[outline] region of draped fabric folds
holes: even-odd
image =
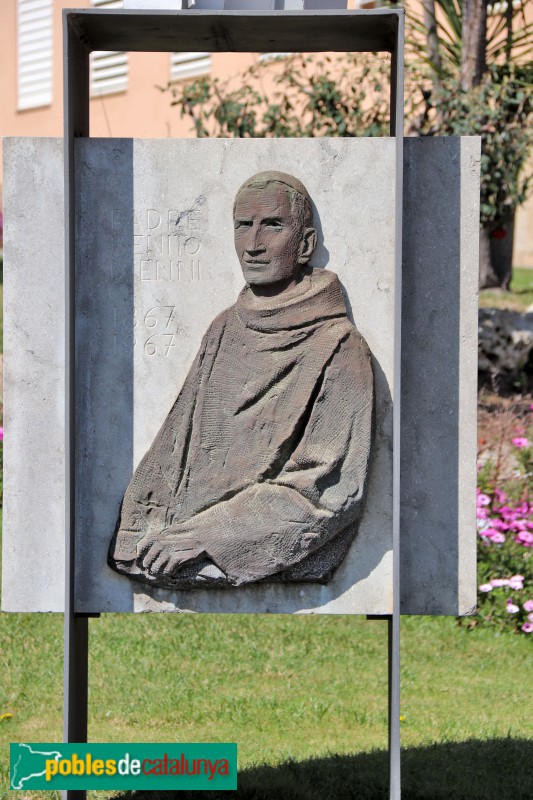
[[[365,495],[372,432],[373,381],[369,350],[348,318],[339,282],[334,272],[308,269],[296,287],[276,298],[256,298],[247,285],[234,305],[218,316],[210,326],[179,395],[148,452],[141,461],[125,493],[116,530],[109,550],[109,564],[117,571],[153,585],[174,588],[236,586],[264,580],[326,582],[345,555],[357,528]],[[181,536],[200,542],[200,550],[169,577],[146,568],[138,556],[138,544],[147,537],[163,541]]]

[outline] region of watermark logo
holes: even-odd
[[[169,790],[235,790],[237,786],[237,745],[232,743],[184,744],[169,743],[149,744],[74,744],[20,743],[10,745],[10,788],[15,790],[120,789]]]

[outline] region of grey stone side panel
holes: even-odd
[[[475,495],[476,479],[477,315],[480,145],[478,137],[410,138],[405,140],[404,187],[402,330],[401,528],[401,612],[412,614],[465,614],[473,610],[476,600],[476,538]]]
[[[126,476],[133,471],[133,401],[135,389],[133,367],[134,311],[133,282],[134,219],[133,214],[133,144],[131,139],[106,140],[105,154],[95,141],[83,140],[84,155],[78,166],[76,185],[76,232],[77,254],[76,295],[76,408],[76,517],[77,597],[97,594],[101,575],[105,573],[108,592],[99,606],[83,609],[103,611],[132,610],[130,587],[107,567],[107,554],[99,544],[109,532],[109,512],[126,488]]]
[[[2,577],[2,609],[6,611],[62,611],[64,604],[65,465],[64,460],[64,229],[63,144],[61,139],[12,138],[4,140],[4,174],[3,197],[5,222],[4,239],[4,478]]]

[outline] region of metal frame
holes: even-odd
[[[404,11],[396,9],[361,11],[152,11],[81,9],[64,9],[63,14],[65,181],[66,382],[65,412],[67,493],[66,498],[64,665],[64,742],[87,742],[88,666],[88,615],[77,614],[75,608],[75,492],[76,488],[75,347],[75,303],[76,281],[75,246],[75,138],[89,137],[89,53],[94,50],[169,52],[189,51],[240,52],[289,51],[294,52],[391,52],[391,135],[396,138],[396,273],[393,466],[393,611],[388,618],[390,800],[399,800],[401,793],[400,770],[400,602],[399,584],[400,489],[400,375],[402,219],[403,183],[403,145]],[[85,790],[63,792],[64,800],[85,800]]]

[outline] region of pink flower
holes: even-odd
[[[533,402],[531,405],[530,403],[529,410],[532,411],[533,411]]]
[[[517,613],[520,610],[518,606],[512,602],[512,598],[508,598],[506,602],[506,611],[511,614]]]
[[[496,536],[500,534],[500,532],[494,528],[490,527],[486,527],[480,531],[480,535],[492,539]]]
[[[533,612],[533,599],[528,599],[523,605],[524,610],[528,612]]]
[[[531,622],[533,622],[533,613],[529,613],[531,614],[528,614],[528,620]]]
[[[509,584],[509,580],[507,579],[494,579],[490,582],[493,588],[498,588],[502,587],[510,585]]]
[[[512,439],[512,443],[515,447],[520,449],[525,448],[529,446],[529,442],[527,438],[525,437],[516,437]]]
[[[493,587],[492,586],[490,583],[486,583],[488,584],[483,584],[479,586],[479,591],[482,592],[487,592],[491,591]]]
[[[492,527],[500,531],[505,531],[509,530],[510,526],[505,522],[503,520],[497,519],[492,519],[491,522]]]
[[[520,531],[515,538],[515,540],[524,544],[525,545],[533,545],[533,533],[526,531]]]
[[[483,493],[479,493],[477,496],[477,505],[480,506],[488,506],[490,503],[490,497],[487,495]]]
[[[523,589],[523,577],[521,576],[514,576],[509,579],[509,587],[514,590],[519,590]]]
[[[526,622],[521,626],[521,630],[526,633],[530,633],[533,632],[533,622]]]
[[[0,426],[0,441],[3,441],[3,428],[4,427]]]
[[[505,543],[506,539],[505,535],[499,531],[492,528],[486,528],[480,531],[480,535],[485,538],[489,539],[495,543]]]

